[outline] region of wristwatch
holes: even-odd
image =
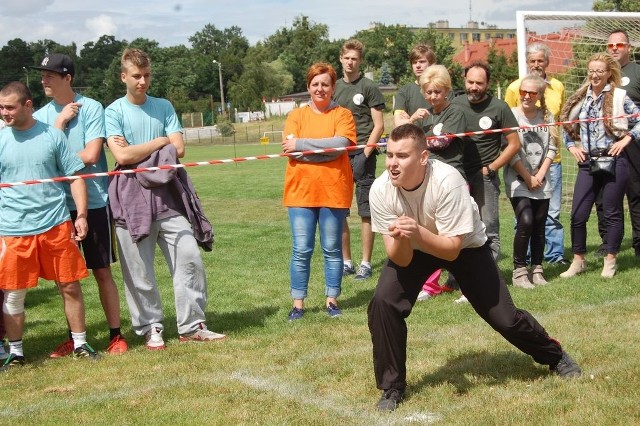
[[[495,170],[491,169],[489,165],[486,166],[487,170],[487,176],[492,179],[496,176],[496,174]]]

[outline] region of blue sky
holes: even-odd
[[[469,19],[506,28],[515,28],[515,10],[546,10],[591,11],[592,0],[566,0],[559,6],[557,0],[452,0],[445,1],[421,0],[394,1],[390,0],[321,0],[272,0],[252,1],[222,0],[218,1],[190,0],[125,1],[121,0],[17,0],[0,4],[0,46],[17,37],[29,42],[48,38],[64,44],[75,42],[80,49],[85,42],[94,41],[103,34],[113,35],[118,39],[132,40],[141,37],[157,40],[161,46],[189,45],[188,38],[209,23],[221,29],[237,25],[252,45],[284,26],[289,27],[297,15],[307,15],[314,22],[329,26],[330,38],[346,38],[376,22],[421,27],[444,18],[452,26],[464,26]]]

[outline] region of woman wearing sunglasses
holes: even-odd
[[[553,116],[547,109],[544,96],[546,85],[545,81],[539,76],[531,74],[522,79],[519,90],[520,105],[511,109],[521,128],[519,134],[521,148],[504,170],[505,191],[511,202],[517,222],[513,245],[513,263],[512,284],[517,287],[530,289],[537,285],[548,284],[543,275],[542,261],[544,253],[545,237],[545,226],[552,190],[549,177],[549,170],[558,150],[559,134],[557,128],[547,125],[554,122]],[[531,272],[527,268],[527,253],[529,249],[531,254]]]
[[[616,261],[623,235],[623,199],[629,177],[627,156],[624,151],[628,144],[640,139],[640,122],[637,117],[632,117],[627,115],[640,113],[639,109],[620,87],[621,83],[621,72],[619,64],[610,54],[600,53],[590,57],[587,70],[588,76],[587,81],[567,101],[562,111],[561,117],[562,121],[580,118],[580,124],[565,125],[565,145],[578,163],[578,170],[573,195],[571,218],[571,232],[573,259],[570,269],[559,275],[565,279],[586,271],[586,226],[597,194],[602,190],[603,196],[602,201],[607,232],[606,245],[607,253],[601,275],[605,278],[613,278],[617,268]],[[609,171],[597,170],[599,158],[606,160],[608,156],[611,166]]]

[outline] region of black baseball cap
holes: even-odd
[[[64,54],[52,53],[54,54],[47,54],[41,62],[39,66],[35,66],[29,67],[38,70],[43,70],[55,72],[64,76],[64,75],[69,74],[73,77],[75,72],[73,63],[72,59],[68,56]]]

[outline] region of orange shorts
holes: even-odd
[[[72,237],[72,225],[70,220],[54,227],[46,232],[33,236],[0,236],[0,289],[13,290],[31,288],[37,285],[39,277],[61,283],[68,283],[77,281],[88,276],[88,272],[83,258],[76,241]]]

